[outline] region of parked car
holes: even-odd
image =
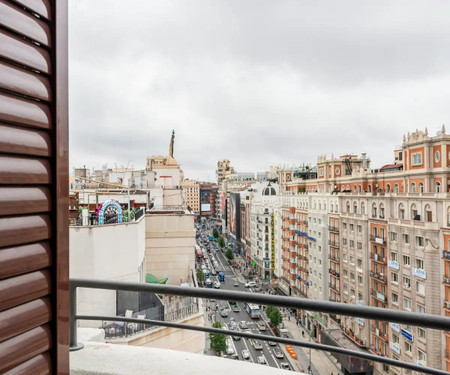
[[[237,279],[234,279],[233,281],[233,285],[234,287],[238,287],[239,285],[239,283]]]
[[[276,346],[277,344],[277,343],[272,341],[268,341],[268,345],[271,346]]]
[[[239,306],[236,304],[232,306],[232,311],[237,313],[240,312]]]
[[[219,281],[215,281],[214,284],[214,288],[219,289],[221,285]]]
[[[235,354],[235,351],[233,347],[231,346],[227,346],[226,349],[226,354],[229,355]]]
[[[228,317],[228,311],[227,309],[223,309],[220,311],[220,315],[224,318]]]

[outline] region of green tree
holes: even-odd
[[[273,311],[274,309],[274,307],[272,306],[267,306],[265,312],[266,312],[266,316],[269,317]]]
[[[219,246],[222,248],[226,247],[225,246],[225,242],[223,238],[224,237],[219,237],[218,242]]]
[[[232,250],[231,249],[227,249],[226,254],[225,252],[225,256],[230,260],[233,260],[234,258],[234,254]]]
[[[271,307],[268,314],[267,309],[266,310],[266,314],[270,321],[272,325],[272,326],[277,327],[282,321],[282,315],[279,309],[278,308],[269,306],[268,308]]]
[[[213,230],[213,237],[217,240],[219,236],[218,230],[215,228]]]
[[[202,269],[198,269],[196,274],[198,282],[202,282],[201,283],[205,280],[205,275]]]
[[[222,334],[215,334],[211,333],[210,336],[211,348],[215,353],[219,355],[226,350],[226,336]],[[213,328],[222,328],[222,324],[221,323],[217,321],[217,322],[213,323]]]

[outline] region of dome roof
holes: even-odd
[[[273,188],[270,184],[265,188],[263,189],[262,194],[264,196],[274,196],[276,195],[276,191],[274,187]]]

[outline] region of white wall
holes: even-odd
[[[71,226],[69,231],[70,237],[70,278],[88,278],[138,282],[144,280],[143,269],[145,250],[145,219],[141,217],[140,221],[123,224],[111,224],[100,226],[87,226],[83,227]],[[116,291],[85,289],[78,289],[78,313],[89,314],[116,315]],[[82,322],[82,326],[99,326],[102,322]]]
[[[147,228],[146,239],[146,273],[150,273],[159,278],[169,277],[168,284],[178,285],[182,282],[188,282],[190,279],[190,272],[194,267],[195,236],[194,221],[194,215],[184,214],[151,214],[146,216],[146,224]]]

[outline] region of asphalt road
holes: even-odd
[[[242,354],[242,350],[247,349],[250,353],[250,358],[246,360],[257,363],[257,357],[263,356],[270,367],[280,368],[280,363],[287,362],[293,368],[286,357],[279,359],[275,357],[274,352],[277,349],[283,353],[278,344],[270,347],[266,341],[260,341],[262,345],[262,350],[256,350],[252,344],[253,340],[244,338],[234,341],[231,337],[227,337],[227,344],[234,349],[234,352],[238,354],[240,360],[244,360]],[[229,328],[230,320],[233,319],[238,323],[241,321],[247,322],[248,330],[252,333],[260,333],[268,335],[272,334],[268,328],[264,331],[259,330],[257,324],[263,322],[263,318],[257,319],[251,319],[248,313],[245,311],[242,303],[238,303],[240,312],[232,312],[229,302],[219,301],[207,301],[207,306],[211,306],[211,311],[214,311],[217,303],[220,307],[226,305],[229,310],[228,317],[224,318],[219,314],[220,308],[215,314],[215,319],[221,322],[224,327]],[[217,272],[222,271],[225,273],[225,282],[221,282],[221,289],[250,292],[241,282],[236,288],[234,282],[235,276],[224,255],[219,249],[208,252],[203,248],[205,254],[208,254],[208,259],[203,262],[211,272],[215,260],[218,266],[214,268]],[[213,282],[218,280],[218,276],[210,276]],[[237,330],[242,331],[238,324],[237,329]]]

